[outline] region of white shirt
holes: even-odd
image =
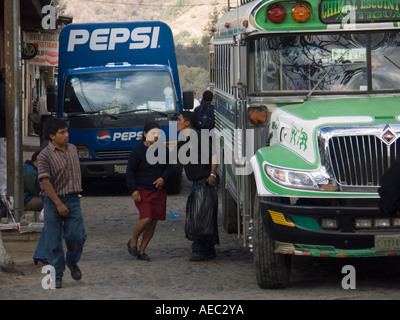
[[[48,112],[47,107],[47,97],[48,96],[44,95],[40,97],[38,103],[38,107],[37,107],[39,115],[41,116],[44,115],[50,115],[50,112]]]

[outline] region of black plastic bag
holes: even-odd
[[[218,206],[218,201],[217,188],[210,186],[206,183],[195,183],[187,200],[186,211],[185,231],[187,239],[194,241],[201,241],[219,243],[217,220]]]

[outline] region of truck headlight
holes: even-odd
[[[284,169],[271,166],[265,163],[264,170],[268,177],[272,180],[277,183],[285,186],[300,189],[298,188],[307,189],[319,189],[321,185],[327,185],[329,182],[329,178],[324,170],[310,171],[300,171]]]
[[[87,147],[83,146],[77,146],[77,150],[79,158],[82,159],[90,159],[92,158],[91,153]]]

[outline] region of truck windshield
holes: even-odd
[[[312,91],[319,94],[343,94],[343,92],[380,92],[385,91],[400,92],[400,32],[386,32],[359,32],[330,34],[288,35],[281,35],[267,36],[255,39],[251,44],[249,50],[250,58],[249,87],[251,93],[269,93],[302,94],[306,95]]]
[[[67,79],[64,100],[64,113],[71,115],[100,114],[117,114],[144,111],[168,112],[176,110],[176,100],[172,80],[168,72],[158,71],[140,71],[128,72],[111,72],[70,75]]]

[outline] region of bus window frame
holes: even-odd
[[[400,93],[400,88],[386,88],[380,89],[374,88],[373,83],[374,79],[372,70],[371,55],[373,55],[373,50],[371,46],[371,35],[375,33],[384,33],[388,32],[384,30],[364,30],[356,32],[350,31],[337,32],[338,35],[346,33],[359,34],[365,34],[367,39],[365,43],[366,57],[366,66],[367,86],[366,90],[325,91],[321,90],[315,90],[315,94],[320,95],[342,95],[355,94],[362,95],[366,94],[389,93]],[[255,53],[251,51],[251,44],[253,44],[259,39],[265,37],[301,36],[302,36],[306,33],[291,33],[290,35],[281,33],[277,33],[275,34],[264,34],[249,38],[247,42],[249,69],[247,82],[248,84],[248,93],[250,96],[277,95],[295,95],[297,96],[306,94],[311,90],[298,90],[294,91],[288,90],[270,90],[256,91],[254,90],[257,79],[255,74],[250,78],[256,69],[255,63]],[[332,35],[332,32],[311,32],[307,35]],[[400,32],[396,30],[389,30],[390,32],[397,33],[397,37],[400,38]],[[398,45],[396,50],[400,50],[400,45]],[[400,77],[400,70],[399,75]]]

